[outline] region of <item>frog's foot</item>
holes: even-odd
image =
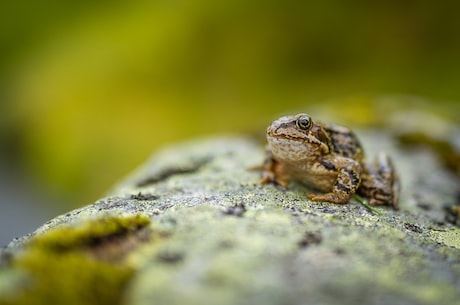
[[[307,196],[314,201],[324,201],[341,204],[344,204],[348,202],[354,194],[359,185],[360,181],[360,173],[361,169],[360,165],[356,161],[349,159],[344,158],[341,162],[343,167],[338,170],[337,179],[333,187],[331,192],[323,194],[312,194]]]
[[[398,200],[400,188],[399,178],[394,168],[390,158],[385,153],[380,153],[374,163],[368,163],[365,168],[360,187],[358,191],[360,194],[368,198],[371,205],[391,205],[396,211],[398,208]]]
[[[310,200],[314,201],[331,202],[331,203],[344,204],[348,202],[350,198],[347,197],[349,196],[341,196],[340,194],[332,193],[327,193],[325,194],[308,194],[307,196]]]
[[[262,178],[260,182],[262,184],[275,183],[273,184],[279,185],[284,188],[286,188],[288,184],[289,177],[284,171],[282,164],[271,158],[267,158],[264,163],[262,169]]]

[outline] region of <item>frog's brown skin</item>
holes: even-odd
[[[363,150],[357,138],[352,131],[344,127],[316,122],[307,114],[298,114],[294,116],[284,116],[273,122],[267,129],[267,154],[263,169],[263,177],[261,183],[275,183],[285,187],[290,179],[295,179],[324,193],[320,194],[309,194],[309,198],[315,201],[324,201],[343,204],[348,202],[355,193],[362,195],[369,199],[369,203],[373,205],[391,205],[394,209],[398,208],[397,203],[399,191],[399,181],[389,157],[382,152],[372,164],[365,161]]]

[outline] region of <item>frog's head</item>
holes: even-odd
[[[326,140],[327,134],[326,136],[320,123],[314,122],[310,115],[302,113],[301,114],[284,116],[272,122],[267,131],[267,138],[270,148],[274,154],[283,154],[283,152],[292,154],[293,151],[305,157],[309,155],[325,154],[329,152],[329,149]]]

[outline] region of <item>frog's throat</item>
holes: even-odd
[[[327,145],[319,140],[318,138],[311,134],[301,134],[301,136],[295,136],[282,133],[276,133],[277,130],[268,132],[267,134],[269,138],[280,139],[284,139],[289,141],[293,141],[303,143],[307,145],[310,144],[319,145],[327,147]]]

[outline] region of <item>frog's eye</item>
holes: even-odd
[[[308,116],[300,116],[296,121],[296,126],[301,129],[306,130],[310,129],[312,125],[312,122],[310,117]]]

